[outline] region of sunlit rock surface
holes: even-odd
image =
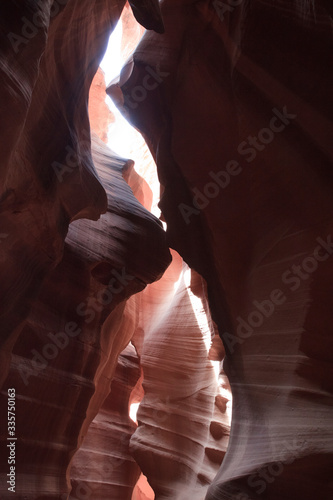
[[[0,10],[2,44],[1,49],[1,108],[4,118],[1,127],[1,151],[2,164],[0,176],[1,188],[1,260],[3,268],[1,290],[2,301],[0,315],[2,330],[2,342],[8,340],[8,348],[12,348],[14,328],[18,327],[27,314],[31,300],[37,293],[43,278],[61,259],[64,239],[70,221],[83,217],[95,220],[106,210],[107,201],[105,192],[97,177],[91,157],[89,124],[87,110],[89,88],[107,44],[109,36],[121,13],[125,0],[106,2],[99,0],[59,0],[42,2],[23,1],[19,6],[13,1],[1,5]],[[136,0],[131,3],[136,16],[145,27],[162,31],[162,22],[158,12],[158,2],[154,0],[141,4]]]
[[[129,404],[131,393],[141,374],[138,357],[134,348],[130,343],[120,355],[111,385],[110,392],[92,423],[82,444],[75,456],[71,468],[72,496],[77,497],[80,491],[91,498],[121,500],[131,500],[133,489],[140,475],[140,469],[129,452],[129,440],[137,425],[129,418]]]
[[[126,59],[132,54],[145,31],[142,25],[139,24],[135,19],[133,12],[128,3],[126,3],[120,19],[122,24],[122,28],[123,34],[121,42],[121,54],[124,59]]]
[[[304,2],[201,2],[164,0],[161,5],[165,29],[163,37],[148,32],[121,74],[120,82],[123,98],[113,85],[108,90],[122,110],[143,133],[156,159],[163,193],[160,205],[166,222],[169,245],[179,252],[188,264],[206,279],[212,316],[218,326],[227,354],[224,366],[233,390],[233,419],[229,447],[221,468],[207,494],[207,500],[294,499],[332,498],[333,434],[332,365],[332,208],[332,117],[329,104],[332,85],[332,68],[327,62],[332,52],[331,6],[325,1]],[[158,487],[164,488],[163,473]]]
[[[78,492],[89,494],[100,499],[130,499],[136,473],[139,469],[133,462],[133,456],[149,480],[149,484],[143,475],[134,489],[132,499],[154,499],[152,485],[158,499],[161,491],[169,498],[181,498],[189,494],[197,499],[203,498],[220,465],[227,447],[231,415],[226,413],[226,404],[230,399],[229,386],[219,388],[216,382],[216,371],[208,358],[214,359],[219,372],[219,362],[224,358],[224,350],[217,336],[208,356],[214,329],[209,313],[204,282],[185,265],[178,254],[174,252],[172,262],[164,276],[154,285],[148,285],[147,290],[128,299],[122,318],[138,352],[142,376],[139,380],[130,377],[131,371],[127,360],[129,346],[119,357],[116,374],[120,371],[125,379],[121,385],[114,380],[111,386],[111,391],[89,428],[81,447],[73,459],[71,471],[72,485],[72,495]],[[123,174],[134,194],[147,209],[151,208],[152,198],[149,186],[135,171],[132,163],[128,162]],[[133,406],[142,401],[137,415],[139,427],[131,440],[130,451],[128,447],[128,439],[136,428],[135,424],[128,425],[128,414],[133,410]],[[184,351],[183,345],[187,345],[187,355]],[[129,372],[124,373],[124,365]],[[193,447],[194,434],[196,443]]]
[[[93,130],[103,142],[107,143],[108,139],[108,132],[110,124],[114,122],[115,118],[113,114],[109,109],[105,101],[105,92],[106,86],[104,73],[101,68],[98,68],[97,72],[92,82],[89,94],[89,104],[88,108],[90,125]]]
[[[157,499],[203,499],[207,490],[221,463],[227,447],[230,423],[225,404],[231,399],[228,387],[224,390],[218,386],[213,365],[208,355],[214,330],[208,307],[205,285],[201,277],[189,269],[177,253],[173,251],[173,262],[160,280],[130,300],[126,307],[130,307],[131,302],[140,300],[140,315],[137,329],[132,340],[138,351],[143,372],[144,397],[139,407],[137,417],[139,425],[131,439],[130,448],[134,457],[154,490]],[[224,405],[219,404],[222,397]]]
[[[140,133],[132,127],[117,113],[115,117],[115,121],[110,125],[108,136],[110,147],[119,151],[119,143],[126,142],[126,153],[126,157],[133,159],[135,163],[135,171],[139,173],[148,183],[152,191],[152,205],[150,209],[152,213],[158,217],[160,216],[160,210],[158,204],[160,197],[160,186],[157,174],[156,165],[145,141]],[[132,54],[141,39],[144,32],[143,28],[136,21],[132,11],[127,4],[123,11],[120,21],[121,31],[117,25],[117,31],[121,33],[121,40],[117,42],[119,49],[119,59],[124,63]],[[108,50],[113,54],[115,50],[115,41]],[[108,68],[105,62],[104,66],[107,74]],[[127,128],[124,127],[124,123],[127,123]],[[119,86],[118,88],[121,96],[122,96]],[[112,39],[116,38],[113,35]],[[126,136],[126,141],[123,140]]]
[[[122,176],[122,170],[129,168],[131,162],[117,158],[96,139],[92,160],[87,104],[89,88],[110,35],[125,2],[71,1],[39,4],[23,3],[21,10],[13,3],[1,7],[1,25],[3,40],[1,63],[3,82],[0,97],[2,110],[10,119],[7,129],[3,129],[1,183],[1,343],[1,378],[3,382],[1,397],[1,498],[9,498],[14,494],[8,490],[7,422],[7,388],[14,387],[16,391],[16,434],[17,440],[15,493],[17,498],[34,499],[66,498],[70,487],[69,462],[108,393],[118,356],[130,340],[123,311],[126,299],[162,275],[170,260],[162,224],[138,203]],[[135,1],[136,14],[145,25],[161,30],[156,4],[145,5],[143,13]]]
[[[128,343],[132,335],[134,318],[124,313],[125,300],[145,287],[147,283],[159,278],[169,262],[169,252],[165,245],[165,236],[160,222],[156,219],[137,202],[121,174],[124,161],[111,156],[109,151],[103,143],[96,140],[94,147],[94,162],[108,196],[108,211],[97,221],[82,219],[71,223],[65,243],[63,259],[50,276],[46,279],[15,344],[9,375],[4,384],[4,393],[8,387],[15,387],[17,394],[17,437],[20,444],[20,452],[17,457],[17,489],[21,494],[28,493],[32,499],[44,494],[48,498],[57,498],[66,492],[66,469],[73,454],[80,445],[89,426],[110,391],[110,382],[113,376],[118,356]],[[103,427],[103,412],[98,418]]]
[[[7,485],[8,463],[7,389],[16,389],[16,498],[24,500],[106,499],[152,500],[152,486],[157,500],[290,500],[333,499],[332,303],[332,118],[330,110],[332,34],[332,8],[327,0],[233,1],[163,0],[161,20],[158,0],[130,1],[136,21],[158,33],[147,32],[119,78],[108,91],[128,119],[143,133],[157,164],[162,194],[161,207],[168,231],[143,207],[152,204],[152,192],[133,169],[133,161],[116,157],[105,145],[107,120],[94,125],[101,140],[95,139],[92,153],[87,95],[112,30],[126,2],[119,0],[48,0],[44,2],[3,2],[0,7],[1,141],[0,202],[1,442],[0,464],[1,498],[14,498]],[[233,418],[228,448],[230,399],[228,376],[233,394]],[[128,417],[133,403],[138,405],[137,424]],[[211,339],[217,326],[225,348]],[[127,26],[139,35],[126,6]],[[218,384],[216,378],[225,350],[227,354]],[[128,55],[134,46],[124,40],[123,53]],[[168,246],[172,247],[173,262],[162,276],[170,261]],[[107,111],[99,95],[102,114]]]

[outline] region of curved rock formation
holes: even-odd
[[[305,2],[203,2],[165,0],[162,4],[165,33],[162,37],[147,33],[121,74],[120,85],[124,97],[116,96],[125,114],[144,135],[156,159],[163,190],[161,208],[168,225],[168,243],[181,254],[189,265],[206,279],[212,315],[217,324],[227,352],[225,366],[233,392],[233,417],[230,443],[223,465],[207,495],[207,500],[245,499],[311,499],[317,496],[328,500],[333,496],[330,472],[333,464],[332,403],[331,309],[330,304],[332,260],[332,144],[329,138],[333,122],[328,110],[332,73],[327,61],[332,50],[331,7],[325,1]]]
[[[217,385],[213,365],[208,358],[208,354],[214,329],[209,312],[204,282],[201,277],[189,269],[177,253],[173,251],[173,262],[160,280],[130,300],[140,300],[140,316],[136,331],[132,340],[138,351],[143,372],[143,381],[144,397],[139,407],[137,418],[139,425],[131,439],[131,451],[153,489],[157,499],[203,499],[208,486],[213,479],[223,458],[228,443],[229,425],[225,404],[230,397],[224,399],[224,408],[219,404],[222,398]]]
[[[222,398],[219,393],[213,368],[207,354],[214,330],[209,314],[205,287],[200,277],[191,273],[178,254],[174,253],[172,262],[162,279],[128,300],[122,318],[132,318],[131,322],[125,320],[127,335],[131,336],[139,354],[143,375],[134,388],[136,380],[130,378],[130,372],[124,374],[126,387],[114,381],[101,409],[90,426],[80,449],[76,454],[71,466],[72,490],[71,496],[85,493],[95,498],[130,499],[137,471],[129,454],[128,439],[137,426],[129,425],[129,408],[133,402],[141,402],[142,398],[139,388],[144,386],[144,398],[139,409],[139,427],[131,441],[131,450],[138,463],[142,467],[155,491],[159,495],[162,481],[169,492],[169,497],[174,499],[189,494],[202,498],[217,471],[226,450],[229,431],[229,421],[225,411],[225,403],[230,397],[227,390]],[[148,210],[152,207],[150,189],[135,171],[129,161],[128,167],[123,173],[134,194]],[[133,498],[155,498],[142,476],[133,493]],[[218,364],[225,354],[222,346],[217,344],[215,339],[215,347],[211,353]],[[128,358],[127,347],[119,359],[115,375],[129,364],[122,357]],[[185,345],[189,353],[185,358],[181,345]],[[175,395],[175,379],[181,393]],[[150,457],[151,467],[146,466],[146,457]],[[183,317],[187,318],[185,329]],[[179,469],[175,477],[175,467]],[[193,449],[194,435],[196,444]],[[131,387],[133,391],[129,399]],[[175,309],[178,313],[175,319]]]
[[[137,202],[121,174],[124,161],[110,156],[110,152],[102,142],[96,142],[94,148],[94,163],[108,195],[108,211],[97,221],[82,219],[71,223],[65,243],[63,259],[53,272],[47,277],[15,344],[9,374],[2,389],[15,387],[17,396],[16,421],[20,452],[16,459],[17,477],[17,492],[36,499],[40,495],[50,498],[57,498],[67,490],[66,473],[70,460],[110,390],[110,382],[113,376],[118,356],[128,343],[131,337],[133,318],[124,314],[125,300],[145,287],[147,283],[160,277],[169,262],[169,252],[165,245],[165,235],[160,223]],[[3,419],[6,401],[4,396],[1,409]],[[5,471],[7,467],[3,463],[0,471]],[[49,427],[45,422],[51,422],[52,436]],[[24,420],[28,412],[29,422]],[[2,446],[7,436],[3,435]],[[4,473],[1,478],[5,484]]]
[[[122,500],[131,500],[133,489],[140,475],[140,469],[129,452],[129,440],[136,428],[136,424],[129,418],[129,402],[131,393],[141,374],[139,363],[134,347],[130,343],[120,355],[112,382],[110,392],[88,430],[87,434],[73,460],[70,473],[72,487],[71,497],[80,499],[80,495],[88,498]]]
[[[2,299],[0,315],[2,328],[1,342],[8,341],[6,348],[10,350],[16,337],[12,333],[26,317],[33,297],[38,293],[43,277],[59,263],[62,257],[63,245],[69,222],[84,217],[96,220],[107,208],[106,194],[98,179],[91,157],[90,132],[87,109],[89,87],[106,47],[110,33],[120,16],[125,0],[105,1],[56,0],[55,2],[23,2],[19,9],[14,2],[1,6],[2,44],[0,72],[3,83],[0,96],[1,108],[5,116],[10,116],[10,126],[3,126],[1,149],[2,164],[1,175],[1,244],[2,262],[6,261],[3,271],[1,295]],[[158,13],[158,1],[152,0],[141,5],[136,1],[131,2],[136,14],[147,28],[155,27],[161,32],[161,19]]]
[[[332,8],[327,0],[276,1],[258,0],[163,0],[160,9],[158,0],[130,1],[136,20],[158,33],[147,33],[121,73],[120,82],[108,91],[137,129],[141,130],[156,160],[162,191],[161,207],[168,230],[136,200],[124,176],[142,203],[152,202],[147,186],[134,172],[132,162],[115,156],[96,138],[92,153],[87,94],[111,32],[123,9],[126,0],[62,0],[0,4],[1,47],[0,56],[2,127],[0,189],[1,348],[0,455],[1,499],[13,498],[12,481],[19,500],[139,498],[146,494],[134,485],[142,470],[155,491],[156,499],[197,500],[307,500],[332,498],[333,435],[331,301],[333,240],[332,157],[330,97],[332,70],[328,63],[332,50]],[[222,371],[218,385],[213,373],[226,350],[223,366],[233,392],[233,417],[228,448],[228,383]],[[145,394],[138,410],[138,427],[128,419],[128,405],[139,400],[141,382]],[[7,423],[8,397],[15,390],[16,427]],[[210,346],[216,324],[224,345]],[[163,276],[171,258],[167,247],[172,247],[173,261]],[[9,466],[15,454],[15,475]],[[132,338],[137,354],[131,345],[121,354]]]
[[[162,225],[136,201],[121,172],[128,161],[116,158],[97,141],[92,159],[87,109],[88,91],[112,29],[125,3],[66,1],[38,3],[25,2],[20,10],[16,5],[1,7],[1,20],[5,45],[1,55],[1,69],[4,83],[0,97],[2,109],[11,109],[11,125],[4,134],[1,177],[1,334],[1,377],[3,381],[1,399],[1,447],[6,450],[7,436],[7,389],[14,386],[16,393],[16,496],[27,499],[67,497],[69,486],[67,471],[71,458],[108,393],[117,358],[130,339],[122,313],[126,299],[162,275],[170,260]],[[1,453],[1,497],[6,498],[12,494],[7,483],[9,468],[7,453]],[[139,19],[150,26],[150,7],[146,6]],[[159,25],[155,7],[153,23]]]
[[[88,109],[90,125],[91,128],[104,143],[108,143],[108,133],[109,125],[115,121],[115,118],[113,114],[109,109],[105,101],[105,93],[106,87],[104,71],[99,67],[98,70],[92,82],[89,94],[89,104]]]

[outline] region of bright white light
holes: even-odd
[[[108,133],[108,145],[114,152],[123,157],[133,159],[137,165],[138,161],[135,154],[135,149],[145,142],[141,135],[130,125],[120,112],[113,102],[111,98],[107,96],[106,102],[112,112],[115,116],[115,122],[111,124]]]
[[[148,183],[153,193],[153,201],[151,211],[155,216],[160,217],[160,211],[158,206],[160,186],[157,175],[155,163],[141,134],[128,123],[113,102],[111,98],[107,96],[106,103],[115,117],[115,121],[111,123],[108,132],[108,147],[122,158],[131,159],[135,162],[135,169]],[[110,37],[109,43],[104,57],[101,63],[101,67],[104,72],[107,85],[112,81],[117,80],[122,68],[126,62],[122,57],[121,51],[123,31],[121,19]]]
[[[106,85],[108,85],[113,79],[119,75],[124,62],[122,59],[121,54],[122,27],[122,22],[118,22],[115,29],[110,37],[107,49],[103,59],[100,65],[103,70],[105,74]]]
[[[138,423],[137,420],[137,413],[140,403],[132,403],[130,406],[129,415],[131,419],[134,423]]]
[[[186,268],[183,272],[184,272],[184,281],[186,285],[188,294],[192,307],[194,313],[198,323],[207,352],[209,351],[211,344],[211,331],[206,312],[204,306],[203,302],[200,297],[196,296],[191,289],[191,269],[187,265]]]
[[[220,380],[219,379],[220,371],[220,361],[216,360],[211,360],[211,364],[213,365],[216,381]]]
[[[136,131],[130,126],[126,120],[121,114],[111,99],[107,95],[106,102],[109,108],[115,117],[115,121],[110,127],[108,133],[108,145],[114,152],[123,157],[136,160],[130,156],[131,150],[131,145],[134,139]],[[122,23],[120,20],[110,37],[107,49],[103,59],[100,65],[105,74],[106,86],[108,86],[112,80],[118,77],[125,62],[121,55],[121,43],[123,31],[122,28]]]
[[[137,132],[131,127],[115,105],[110,97],[106,96],[106,102],[109,108],[115,116],[115,122],[110,126],[108,134],[108,146],[116,153],[121,156],[135,160],[135,159],[130,156],[131,150],[131,145],[135,139],[135,135]],[[106,52],[100,65],[105,74],[106,86],[110,85],[110,82],[118,77],[125,62],[122,57],[121,52],[121,45],[123,30],[121,21],[119,21],[110,38]]]

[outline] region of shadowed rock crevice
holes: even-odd
[[[330,276],[332,248],[332,147],[328,132],[332,130],[332,116],[328,106],[333,74],[326,61],[332,46],[329,11],[325,2],[291,4],[283,1],[273,6],[267,2],[176,2],[165,0],[162,4],[165,33],[162,38],[147,32],[120,78],[120,86],[124,95],[122,111],[142,132],[155,157],[163,192],[160,204],[167,227],[168,243],[182,255],[188,264],[206,279],[212,316],[216,322],[227,353],[224,365],[233,393],[233,418],[229,446],[221,468],[207,494],[207,499],[256,498],[265,495],[271,498],[288,498],[293,470],[316,450],[332,463],[331,388],[332,365],[325,354],[330,344],[331,318],[327,308],[329,293],[325,277]],[[333,494],[321,463],[313,462],[311,478],[300,464],[298,479],[292,489],[292,498],[312,498],[314,490],[328,500]],[[149,67],[161,75],[161,83],[134,106],[127,99],[145,80]],[[259,493],[254,484],[258,470],[264,474],[272,466],[273,473],[269,472]],[[107,91],[112,97],[116,88],[111,86]],[[309,488],[296,487],[304,481]]]
[[[135,18],[148,30],[122,70],[119,81],[106,89],[123,113],[143,135],[155,159],[161,186],[161,210],[168,229],[150,212],[153,197],[147,182],[135,173],[132,160],[117,157],[105,144],[110,116],[99,102],[103,122],[88,116],[88,93],[111,34],[125,6],[125,0],[64,0],[27,2],[0,5],[1,144],[0,199],[0,315],[1,337],[0,463],[1,499],[13,498],[6,481],[20,500],[143,500],[153,492],[144,486],[143,472],[158,500],[307,500],[332,498],[333,431],[332,426],[332,279],[333,231],[331,113],[332,69],[328,62],[332,52],[331,8],[326,0],[278,1],[147,0],[130,2]],[[8,423],[8,401],[15,410],[15,425]],[[135,423],[129,416],[132,402],[139,404]],[[230,386],[232,391],[232,423],[230,431]],[[15,456],[14,470],[7,459]],[[222,342],[212,339],[218,331]]]

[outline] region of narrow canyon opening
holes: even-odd
[[[138,198],[152,214],[160,219],[161,211],[158,206],[160,199],[160,185],[157,174],[157,167],[142,134],[128,122],[116,105],[119,95],[115,91],[105,94],[107,87],[118,86],[121,71],[136,49],[145,32],[144,28],[137,23],[127,3],[122,14],[110,37],[107,49],[91,86],[89,101],[89,116],[92,131],[119,157],[134,160],[134,169],[144,181],[146,196]],[[210,383],[214,385],[214,395],[204,401],[209,425],[205,422],[207,434],[203,439],[200,461],[197,465],[197,488],[193,477],[187,486],[192,493],[197,489],[198,498],[204,494],[199,485],[208,485],[221,464],[227,447],[231,418],[232,402],[230,384],[221,366],[224,355],[224,349],[216,327],[211,317],[206,294],[206,285],[200,276],[193,273],[176,251],[172,251],[173,260],[167,272],[173,275],[166,280],[173,282],[172,291],[165,299],[159,298],[159,307],[167,310],[170,298],[185,293],[191,314],[196,322],[195,349],[201,351],[199,370],[205,365],[206,374],[204,378],[210,375]],[[191,421],[196,419],[196,415],[192,416],[190,405],[180,427],[173,420],[182,413],[179,402],[181,398],[173,397],[175,378],[173,378],[168,390],[160,396],[156,387],[152,397],[146,397],[142,414],[150,408],[156,428],[165,426],[168,433],[181,433],[182,426],[191,425]],[[128,401],[128,414],[134,425],[138,425],[137,415],[145,393],[142,385],[145,380],[143,366],[140,366],[140,377],[132,389]],[[147,477],[141,472],[133,490],[131,500],[153,500],[155,495]],[[177,384],[179,389],[184,381],[184,387],[186,392],[186,363],[184,367],[176,366],[179,378]],[[159,361],[170,348],[170,339],[164,342],[163,335],[157,343],[160,350]],[[135,339],[119,356],[125,359],[129,349],[138,356]],[[131,96],[134,103],[143,101],[149,88]],[[160,385],[164,383],[167,375],[156,372],[155,377]],[[197,294],[192,280],[198,280],[202,288]],[[163,461],[154,473],[162,475]],[[196,392],[199,396],[207,390],[204,383],[202,389]],[[182,313],[180,310],[178,319],[177,323],[182,323]],[[158,445],[152,442],[152,451],[154,446],[163,447],[163,440]],[[207,355],[207,363],[202,359],[203,355]],[[179,356],[178,364],[184,362]],[[153,283],[147,287],[155,288]],[[180,327],[176,324],[176,333]],[[146,450],[146,454],[155,452]],[[74,483],[76,490],[79,483]],[[174,332],[169,335],[172,339]],[[164,229],[167,223],[163,222]],[[148,440],[150,430],[147,433]],[[210,410],[212,414],[208,417]]]
[[[333,51],[331,4],[326,0],[128,0],[10,0],[0,3],[0,159],[0,498],[27,500],[268,500],[331,500],[333,444],[332,244],[333,224],[331,113],[332,69],[328,63]]]

